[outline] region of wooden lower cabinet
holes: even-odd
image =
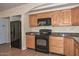
[[[26,35],[26,47],[29,48],[35,49],[35,36],[33,35]]]
[[[51,53],[55,53],[68,56],[79,56],[79,43],[77,42],[72,38],[67,37],[66,39],[66,37],[62,37],[50,36],[49,39],[49,52]],[[26,35],[26,44],[27,48],[35,49],[35,35]]]
[[[65,38],[64,41],[64,54],[68,56],[79,56],[79,43],[73,38]]]
[[[78,56],[79,56],[79,43],[75,42],[75,55]]]
[[[54,53],[60,54],[64,54],[64,44],[63,37],[56,37],[50,36],[49,43],[49,52]]]
[[[49,41],[49,52],[54,53],[60,54],[68,56],[72,56],[79,55],[79,46],[76,42],[75,44],[75,40],[72,38],[66,37],[68,38],[64,37],[60,37],[50,36]]]
[[[64,38],[64,54],[68,56],[74,56],[76,54],[74,53],[75,51],[74,39],[72,38]]]

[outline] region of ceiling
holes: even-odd
[[[19,6],[24,4],[26,3],[0,3],[0,11],[3,11],[14,7]]]
[[[35,7],[30,11],[34,11],[46,9],[56,8],[64,6],[65,7],[66,6],[79,4],[79,3],[44,3],[39,6]],[[29,4],[27,3],[0,3],[0,12],[8,9],[13,8],[17,6],[19,6],[25,4]]]

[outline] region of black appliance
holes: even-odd
[[[11,21],[10,23],[11,35],[11,47],[17,48],[21,49],[21,21]]]
[[[50,26],[51,24],[51,18],[39,18],[38,21],[38,26]]]
[[[37,51],[47,52],[48,54],[49,50],[49,35],[51,34],[51,30],[47,29],[41,29],[40,32],[40,34],[36,35],[35,43],[35,47]]]

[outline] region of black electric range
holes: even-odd
[[[51,34],[51,30],[49,29],[42,29],[38,32],[40,33],[36,35],[35,38],[35,47],[37,51],[45,52],[49,52],[49,35]]]

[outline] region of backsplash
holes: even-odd
[[[31,28],[31,31],[34,32],[39,32],[40,29],[51,29],[52,31],[52,26],[38,26],[40,27],[35,27]]]
[[[39,27],[35,27],[31,28],[31,31],[34,32],[39,32],[40,29],[51,29],[53,33],[54,32],[63,32],[68,33],[66,32],[71,33],[79,33],[79,26],[66,26],[58,27],[46,26],[41,26]]]

